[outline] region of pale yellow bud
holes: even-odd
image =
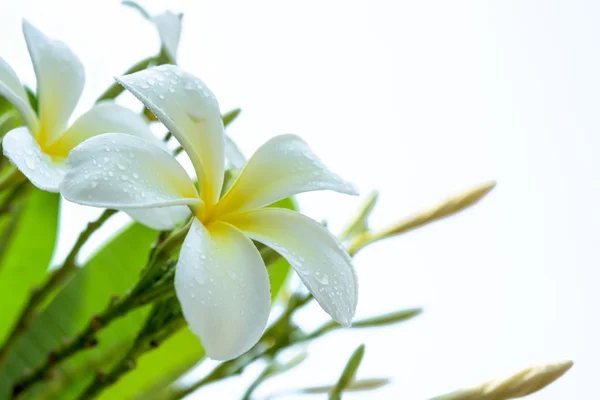
[[[461,390],[432,399],[433,400],[503,400],[520,398],[541,390],[563,375],[568,370],[572,367],[573,361],[563,361],[561,362],[553,363],[530,367],[506,378],[492,380],[471,388]]]

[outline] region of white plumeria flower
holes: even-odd
[[[64,43],[48,38],[26,21],[23,21],[23,31],[37,79],[37,90],[39,109],[39,119],[29,103],[27,95],[17,75],[5,61],[0,58],[0,94],[13,104],[19,112],[25,125],[8,132],[3,139],[3,152],[20,171],[38,188],[58,193],[60,184],[66,172],[65,160],[71,150],[85,140],[96,135],[111,132],[134,134],[153,142],[160,143],[152,134],[144,119],[139,115],[128,109],[108,101],[98,103],[74,122],[71,126],[67,127],[68,121],[81,95],[85,80],[83,67],[80,61]],[[188,207],[170,207],[153,210],[132,210],[129,215],[155,229],[170,229],[190,215]]]
[[[253,155],[225,195],[220,198],[224,174],[224,131],[218,104],[214,96],[202,81],[174,66],[168,65],[153,68],[116,79],[147,106],[178,139],[192,160],[199,182],[199,193],[183,168],[169,153],[137,137],[119,134],[106,134],[87,140],[72,151],[68,159],[69,170],[61,186],[61,193],[69,200],[91,206],[125,209],[185,205],[193,209],[195,217],[182,247],[176,268],[175,287],[185,317],[192,331],[200,337],[208,356],[221,360],[232,359],[246,352],[260,339],[267,322],[270,306],[269,280],[265,265],[251,239],[261,242],[277,251],[289,262],[324,310],[344,326],[350,325],[357,303],[357,279],[348,253],[322,225],[292,210],[264,207],[281,199],[303,192],[327,189],[349,194],[358,194],[353,186],[328,170],[301,139],[294,135],[282,135],[269,140]],[[102,179],[107,170],[115,175],[111,181]]]
[[[3,152],[19,170],[38,188],[53,192],[59,192],[59,184],[66,172],[64,162],[70,150],[83,141],[98,134],[110,132],[131,133],[150,139],[152,135],[143,118],[132,111],[118,105],[108,102],[99,103],[68,127],[68,121],[81,95],[85,80],[83,67],[80,61],[64,43],[48,38],[26,21],[23,21],[23,32],[34,68],[37,80],[37,92],[39,108],[39,119],[29,103],[27,95],[19,79],[13,69],[0,57],[0,94],[15,106],[21,116],[25,126],[17,128],[7,133],[3,140]]]

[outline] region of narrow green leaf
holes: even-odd
[[[133,224],[122,231],[90,259],[88,263],[70,280],[33,322],[28,331],[9,355],[4,369],[0,369],[0,399],[11,390],[12,382],[23,374],[24,370],[37,366],[48,356],[50,351],[85,327],[89,322],[93,315],[101,311],[114,295],[123,295],[138,279],[140,270],[145,264],[152,244],[159,233],[139,224]],[[57,379],[75,374],[75,371],[88,370],[85,365],[97,363],[99,359],[105,359],[104,355],[131,342],[142,324],[147,309],[141,309],[129,314],[101,332],[98,338],[98,345],[81,353],[65,363],[55,373]],[[82,376],[63,389],[64,396],[71,398],[93,375],[90,370],[87,380]],[[39,385],[32,395],[44,389],[44,385]],[[57,395],[56,399],[64,398]]]
[[[35,93],[32,89],[27,86],[24,87],[24,88],[26,92],[29,102],[33,110],[34,110],[36,114],[39,114],[39,106],[37,97]]]
[[[0,313],[0,343],[3,343],[30,295],[33,288],[44,280],[54,250],[57,233],[59,208],[59,194],[46,192],[33,188],[24,205],[23,211],[7,244],[0,262],[0,301],[2,311]]]
[[[353,322],[353,323],[349,329],[374,327],[392,324],[406,321],[418,315],[422,312],[422,308],[417,308],[411,309],[397,311],[390,313]],[[315,338],[323,335],[333,330],[339,329],[341,327],[336,321],[330,321],[309,335],[309,338]]]
[[[360,391],[364,391],[377,389],[386,385],[390,382],[389,379],[381,378],[376,378],[372,379],[357,380],[349,384],[344,390],[345,392]],[[314,394],[330,393],[334,388],[334,386],[319,386],[317,387],[311,387],[302,389],[298,391],[299,393]]]
[[[241,112],[241,108],[236,108],[232,110],[231,110],[224,114],[222,116],[223,123],[225,127],[226,127],[234,121],[239,116]]]
[[[422,312],[421,308],[402,310],[366,319],[357,321],[352,324],[352,328],[369,327],[373,327],[387,325],[405,321],[414,317],[418,315]]]
[[[341,394],[350,384],[354,380],[356,373],[364,355],[365,346],[361,344],[354,352],[348,361],[337,383],[331,392],[329,396],[330,400],[337,400],[341,399]]]
[[[294,368],[299,365],[304,361],[305,361],[308,355],[307,353],[303,352],[298,355],[289,361],[284,363],[276,362],[270,365],[267,370],[266,378],[282,374]]]

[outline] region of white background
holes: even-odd
[[[531,363],[573,358],[576,366],[559,381],[532,399],[598,398],[598,363],[600,357],[598,228],[600,224],[599,138],[600,126],[600,3],[596,1],[513,0],[495,1],[318,1],[314,0],[192,1],[142,1],[153,13],[168,8],[185,13],[179,61],[184,68],[204,79],[219,97],[223,111],[239,106],[245,110],[229,131],[247,155],[273,135],[290,132],[301,134],[332,169],[357,184],[365,195],[371,189],[381,190],[380,202],[373,215],[372,226],[383,226],[472,184],[495,178],[499,186],[478,206],[454,218],[368,248],[355,259],[360,281],[359,318],[411,306],[424,306],[424,314],[409,323],[383,329],[345,332],[329,336],[310,347],[311,358],[299,369],[258,390],[258,398],[285,388],[334,383],[351,352],[361,343],[366,343],[366,355],[358,377],[390,377],[393,383],[375,394],[353,395],[347,398],[422,399],[516,370]],[[0,53],[29,85],[34,85],[33,73],[19,26],[24,16],[45,33],[66,42],[84,62],[88,80],[80,111],[84,111],[117,74],[158,49],[158,38],[152,26],[117,1],[47,0],[17,2],[1,0]],[[320,192],[300,197],[304,212],[315,218],[326,219],[335,232],[352,214],[360,199]],[[92,212],[70,205],[56,259],[63,258],[78,231]],[[245,378],[211,388],[202,398],[235,398],[258,370],[253,368]],[[307,326],[316,326],[327,317],[316,307],[302,317]]]

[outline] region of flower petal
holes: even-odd
[[[224,220],[244,232],[251,238],[272,248],[284,257],[296,271],[304,283],[324,310],[331,315],[333,319],[345,326],[350,326],[357,304],[357,280],[355,271],[348,253],[340,244],[322,225],[299,213],[290,210],[274,208],[263,209],[225,216]]]
[[[181,20],[182,16],[174,13],[170,11],[166,11],[153,17],[152,20],[156,26],[159,34],[162,45],[172,62],[175,63],[177,58],[177,51],[179,43],[182,25]]]
[[[13,69],[0,57],[0,96],[5,97],[10,103],[14,105],[19,112],[25,125],[33,132],[37,132],[38,126],[38,120],[36,115],[30,104],[26,93],[19,79]]]
[[[224,168],[224,130],[220,112],[216,98],[201,80],[173,65],[162,65],[121,77],[116,79],[158,117],[158,118],[174,135],[188,154],[195,168],[200,184],[201,198],[209,207],[218,200],[223,182]]]
[[[218,205],[218,213],[223,214],[238,211],[255,209],[267,205],[284,198],[303,192],[319,190],[332,190],[343,193],[356,195],[358,193],[355,187],[327,169],[317,156],[313,153],[305,142],[296,135],[287,134],[275,137],[268,141],[258,149],[248,162],[230,189],[221,200]]]
[[[42,152],[38,144],[26,127],[19,127],[8,132],[3,139],[2,144],[4,155],[30,180],[32,184],[41,189],[52,192],[58,192],[60,183],[66,172],[66,167],[59,163],[54,163],[50,156]]]
[[[152,134],[147,124],[142,116],[124,107],[111,102],[100,102],[76,120],[71,127],[46,148],[46,152],[58,156],[67,157],[70,151],[79,144],[88,139],[94,136],[105,133],[119,133],[132,134],[155,143],[159,142]]]
[[[84,70],[80,61],[64,43],[59,41],[50,39],[24,20],[23,25],[23,31],[34,68],[37,80],[37,93],[39,105],[40,129],[38,141],[42,143],[51,141],[64,131],[68,121],[80,97],[85,81]]]
[[[175,206],[171,207],[167,207],[146,209],[124,209],[125,212],[133,219],[141,223],[142,224],[157,230],[169,230],[174,228],[178,224],[188,219],[191,213],[190,209],[185,206]]]
[[[218,360],[226,360],[234,358],[249,350],[260,339],[268,319],[270,304],[270,292],[268,275],[261,257],[253,243],[242,233],[228,224],[217,222],[210,225],[208,229],[195,219],[183,245],[178,263],[176,267],[175,288],[185,317],[192,331],[199,336],[208,356]]]
[[[60,188],[63,196],[68,200],[81,204],[99,207],[122,209],[160,207],[178,205],[201,205],[193,183],[183,168],[169,153],[147,141],[136,136],[117,133],[108,133],[88,139],[71,151],[67,160],[69,169]]]
[[[227,161],[230,166],[236,169],[242,169],[246,162],[246,159],[243,154],[237,146],[235,142],[227,135],[225,135],[225,156]]]

